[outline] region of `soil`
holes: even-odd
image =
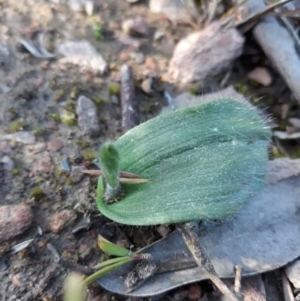
[[[177,88],[167,83],[163,79],[176,42],[194,29],[186,25],[172,25],[166,18],[150,13],[146,1],[140,1],[135,6],[120,0],[95,1],[94,15],[89,16],[83,11],[74,12],[68,4],[57,1],[38,0],[34,1],[26,0],[13,1],[5,0],[0,2],[0,33],[2,46],[8,49],[10,55],[0,54],[2,64],[0,70],[0,135],[23,129],[34,134],[37,141],[35,145],[29,145],[7,141],[0,141],[0,157],[7,155],[14,161],[14,168],[8,171],[0,163],[0,185],[1,205],[10,205],[24,203],[31,207],[33,212],[33,221],[31,227],[21,235],[1,245],[0,272],[1,285],[0,300],[18,301],[43,300],[61,300],[62,281],[67,273],[67,269],[54,262],[53,256],[46,246],[50,242],[63,258],[81,264],[91,266],[97,263],[103,256],[96,243],[97,234],[101,234],[112,241],[134,246],[137,250],[161,237],[155,228],[138,228],[122,226],[106,220],[95,208],[96,178],[85,174],[78,182],[73,182],[68,172],[61,169],[61,160],[69,158],[72,165],[91,165],[101,143],[118,138],[121,134],[121,110],[119,102],[112,101],[111,84],[120,83],[120,69],[125,60],[133,67],[136,79],[138,124],[156,115],[167,103],[163,96],[163,92],[166,88],[174,95],[180,92]],[[262,53],[258,46],[251,42],[245,49],[252,50],[251,55],[245,53],[234,65],[228,84],[234,84],[241,92],[254,96],[252,99],[265,107],[285,126],[282,116],[282,109],[288,102],[293,104],[288,111],[295,117],[299,108],[291,98],[290,93]],[[57,59],[37,59],[19,46],[18,39],[34,40],[38,31],[46,32],[45,46],[51,52],[61,43],[70,39],[85,40],[92,44],[109,64],[109,72],[102,76],[87,72],[80,72],[78,68],[64,65]],[[63,108],[75,113],[76,101],[79,95],[84,95],[97,103],[100,120],[100,134],[94,138],[87,137],[76,124],[72,126],[58,121]],[[129,49],[119,42],[117,37],[122,33],[121,25],[123,20],[138,15],[145,19],[149,25],[151,34],[147,37],[138,38],[142,45],[138,51]],[[154,58],[158,62],[161,78],[152,94],[146,94],[141,89],[145,65],[136,59],[136,52],[142,53],[144,57]],[[246,73],[256,65],[269,66],[274,79],[271,87],[264,88],[246,79]],[[76,216],[75,223],[65,226],[60,233],[54,233],[48,218],[65,209],[71,210]],[[89,300],[100,296],[99,300],[124,300],[119,296],[113,296],[94,285],[89,292]],[[10,247],[28,239],[35,239],[30,247],[13,255],[6,252]],[[224,75],[220,75],[207,86],[199,88],[196,93],[220,89],[220,83]],[[162,40],[155,41],[152,34],[157,30],[162,30],[165,34]],[[99,25],[103,36],[98,39],[93,28],[95,24]],[[186,87],[185,90],[194,89],[194,87]],[[261,95],[267,95],[262,99],[258,100]],[[55,146],[61,142],[63,146]],[[92,221],[86,226],[88,219]]]

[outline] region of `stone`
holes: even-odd
[[[135,61],[136,63],[140,64],[144,63],[145,59],[145,57],[143,53],[139,52],[133,52],[132,54],[131,52],[131,56]]]
[[[21,234],[30,227],[33,218],[32,213],[30,207],[23,204],[17,205],[8,205],[0,206],[0,242],[4,242]]]
[[[1,43],[0,44],[0,65],[4,65],[6,64],[10,54],[9,50],[7,46]]]
[[[78,124],[81,129],[84,133],[85,134],[91,137],[96,137],[100,130],[100,125],[98,116],[97,112],[97,108],[94,102],[88,98],[82,95],[78,98],[77,103],[76,112],[78,116]]]
[[[80,182],[84,175],[85,174],[81,171],[85,169],[87,169],[83,166],[72,166],[70,177],[70,179],[71,179],[73,183],[77,183]]]
[[[0,141],[3,140],[10,140],[18,142],[24,144],[35,144],[36,142],[35,136],[34,136],[30,133],[25,131],[16,132],[16,133],[0,135]]]
[[[124,36],[126,35],[122,35],[118,37],[118,41],[124,45],[129,47],[134,50],[138,50],[141,46],[141,42],[137,39],[132,37]]]
[[[266,181],[270,183],[274,183],[280,180],[285,179],[291,177],[298,176],[300,173],[300,159],[280,158],[275,159],[277,160],[273,160],[269,161],[268,165]]]
[[[260,84],[267,87],[271,85],[273,79],[270,73],[266,68],[262,67],[257,67],[247,74],[247,76],[248,78],[255,81]]]
[[[36,157],[34,163],[33,168],[33,172],[51,173],[54,172],[54,166],[52,162],[51,161],[51,156],[50,158],[49,154],[44,154],[44,153]]]
[[[14,168],[14,163],[12,159],[8,156],[4,156],[0,159],[2,160],[0,161],[3,165],[5,170],[10,171]]]
[[[197,283],[192,283],[194,284],[190,284],[189,289],[189,293],[188,298],[191,300],[196,300],[200,299],[202,292],[202,291],[200,287]]]
[[[158,61],[152,56],[147,56],[145,60],[145,67],[147,71],[147,74],[152,76],[154,77],[158,77],[160,74],[160,69]]]
[[[233,28],[226,30],[221,30],[220,22],[214,22],[202,30],[193,33],[182,39],[176,46],[169,64],[168,75],[176,82],[184,84],[199,81],[204,84],[210,79],[230,67],[234,59],[241,55],[244,43],[244,39],[235,28]]]
[[[171,231],[170,227],[166,225],[161,225],[157,227],[156,230],[160,235],[162,237],[166,237]]]
[[[47,149],[51,152],[56,152],[60,150],[63,146],[63,142],[59,139],[54,139],[50,141],[47,145]]]
[[[144,79],[142,83],[141,84],[141,88],[146,94],[150,95],[154,92],[153,89],[153,78],[151,77],[147,77],[149,78]]]
[[[149,28],[147,23],[145,19],[139,16],[134,18],[124,20],[122,24],[122,29],[125,34],[130,35],[136,35],[145,36],[149,34]]]
[[[150,0],[149,3],[149,7],[151,12],[155,13],[159,13],[165,15],[170,21],[174,22],[178,22],[185,19],[189,17],[184,1],[180,0]]]
[[[162,39],[166,34],[164,31],[160,30],[156,30],[153,36],[154,41],[158,41]]]
[[[59,60],[62,64],[71,64],[79,67],[81,71],[91,71],[97,74],[103,75],[108,69],[108,64],[104,59],[90,43],[81,39],[80,41],[70,41],[60,44],[57,50],[58,53],[64,57]]]
[[[75,212],[72,210],[66,209],[52,215],[48,220],[50,228],[50,230],[54,233],[58,234],[59,233],[65,228],[69,226],[73,225],[77,217]]]

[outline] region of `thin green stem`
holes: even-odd
[[[87,286],[94,282],[101,277],[115,269],[124,264],[131,261],[133,259],[131,258],[127,258],[122,261],[116,263],[106,267],[98,271],[86,278],[83,282],[85,286]]]

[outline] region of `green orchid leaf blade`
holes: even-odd
[[[167,223],[175,223],[196,220],[223,218],[234,214],[254,195],[264,186],[268,155],[267,148],[270,138],[270,130],[265,124],[263,117],[253,108],[249,105],[228,99],[221,99],[193,107],[177,110],[150,120],[134,128],[118,139],[114,144],[120,155],[120,169],[129,172],[135,173],[142,177],[151,180],[146,183],[134,185],[123,185],[125,192],[125,197],[119,202],[107,205],[103,201],[103,182],[99,179],[98,193],[97,204],[100,211],[109,218],[122,224],[139,225],[147,225]]]
[[[118,151],[112,143],[105,143],[100,149],[100,157],[99,159],[102,172],[105,179],[110,186],[112,188],[116,188],[118,185],[119,163],[120,160]]]
[[[90,285],[101,277],[112,271],[117,268],[131,261],[133,259],[129,257],[127,257],[122,260],[105,267],[97,271],[93,274],[89,276],[85,279],[83,281],[83,285],[86,286]]]
[[[115,244],[110,242],[100,235],[98,235],[98,245],[101,250],[106,253],[112,255],[116,256],[125,257],[129,256],[130,254],[134,255],[134,253],[130,253],[132,252],[123,247],[121,247]]]
[[[101,269],[103,268],[119,262],[124,261],[124,259],[129,259],[134,260],[134,257],[131,257],[127,256],[125,257],[119,257],[111,259],[106,260],[102,262],[101,262],[94,266],[94,269]]]

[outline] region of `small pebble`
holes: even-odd
[[[32,218],[33,218],[31,210],[28,206],[21,204],[17,205],[8,205],[0,206],[0,242],[6,241],[19,235],[29,228],[32,222]]]
[[[180,40],[174,50],[173,55],[169,62],[169,67],[168,74],[175,82],[179,82],[185,84],[199,81],[203,83],[207,82],[213,77],[231,67],[234,60],[242,54],[245,38],[234,28],[224,31],[220,31],[221,24],[216,21],[203,29],[192,33]]]
[[[166,237],[171,231],[171,230],[167,225],[163,225],[163,224],[159,226],[156,229],[156,230],[160,235],[162,237]]]
[[[34,163],[33,167],[33,171],[36,172],[49,172],[49,173],[54,171],[54,166],[49,155],[47,154],[43,154],[43,155],[38,157]]]
[[[143,53],[139,52],[135,52],[131,54],[132,58],[134,59],[136,63],[140,64],[144,63],[145,59],[145,57]]]
[[[117,96],[115,95],[113,95],[110,97],[112,104],[117,105],[119,105],[119,100]]]
[[[120,239],[116,242],[116,246],[117,245],[121,247],[125,248],[129,250],[131,245],[128,239]]]
[[[54,139],[50,141],[47,145],[48,150],[52,152],[56,152],[60,150],[63,146],[63,142],[60,140],[58,139]]]
[[[88,98],[84,96],[80,96],[77,101],[76,114],[77,112],[78,118],[78,124],[81,129],[82,129],[83,133],[90,136],[90,137],[94,137],[98,135],[100,130],[100,126],[97,108],[94,102]]]
[[[109,23],[109,28],[112,30],[116,30],[120,29],[120,24],[118,22],[112,21]]]
[[[10,140],[25,144],[35,144],[36,142],[35,135],[34,137],[31,133],[24,131],[20,131],[22,132],[17,132],[12,134],[8,134],[0,135],[0,141],[3,140]]]
[[[144,36],[149,34],[149,28],[147,23],[146,20],[141,17],[135,17],[135,18],[124,20],[122,24],[122,29],[125,34],[130,35],[140,35]]]
[[[126,36],[122,36],[118,37],[119,42],[126,46],[127,46],[133,49],[138,50],[140,48],[141,44],[141,43],[138,39]]]
[[[85,174],[81,171],[85,169],[87,169],[83,166],[72,166],[70,177],[73,183],[77,183],[80,182],[84,175]]]
[[[162,14],[167,17],[170,21],[174,22],[178,22],[182,20],[183,20],[189,16],[190,17],[187,10],[185,1],[180,0],[149,0],[149,7],[151,12]]]
[[[91,71],[101,75],[105,73],[108,69],[108,65],[102,56],[89,42],[83,40],[81,41],[70,41],[60,44],[58,48],[57,52],[63,56],[59,61],[64,64],[64,63],[68,64],[72,64],[79,67],[81,71]]]
[[[129,54],[125,52],[121,52],[119,56],[120,59],[124,62],[128,61],[130,57],[129,58]]]
[[[165,32],[161,30],[156,30],[153,37],[154,41],[158,41],[160,40],[165,36]]]
[[[195,283],[189,286],[189,293],[188,298],[191,300],[197,300],[201,298],[202,291],[199,285]]]
[[[61,161],[61,169],[64,171],[71,172],[72,166],[71,168],[71,164],[69,158],[63,158]]]
[[[147,77],[149,78],[144,79],[141,85],[141,89],[147,94],[149,94],[149,95],[153,93],[153,78],[151,77]]]
[[[267,68],[261,67],[257,67],[247,74],[247,76],[248,78],[255,81],[260,84],[267,87],[271,85],[272,81],[273,80],[271,75]]]
[[[154,77],[158,77],[160,73],[160,68],[158,63],[156,59],[152,56],[147,56],[145,60],[145,67],[150,75]]]
[[[14,167],[14,163],[12,159],[8,156],[3,156],[1,160],[1,162],[4,166],[4,169],[8,171],[11,171]]]
[[[52,215],[48,220],[50,228],[53,233],[59,233],[65,228],[68,226],[69,226],[73,225],[76,219],[76,213],[72,210],[71,210],[66,209]]]

